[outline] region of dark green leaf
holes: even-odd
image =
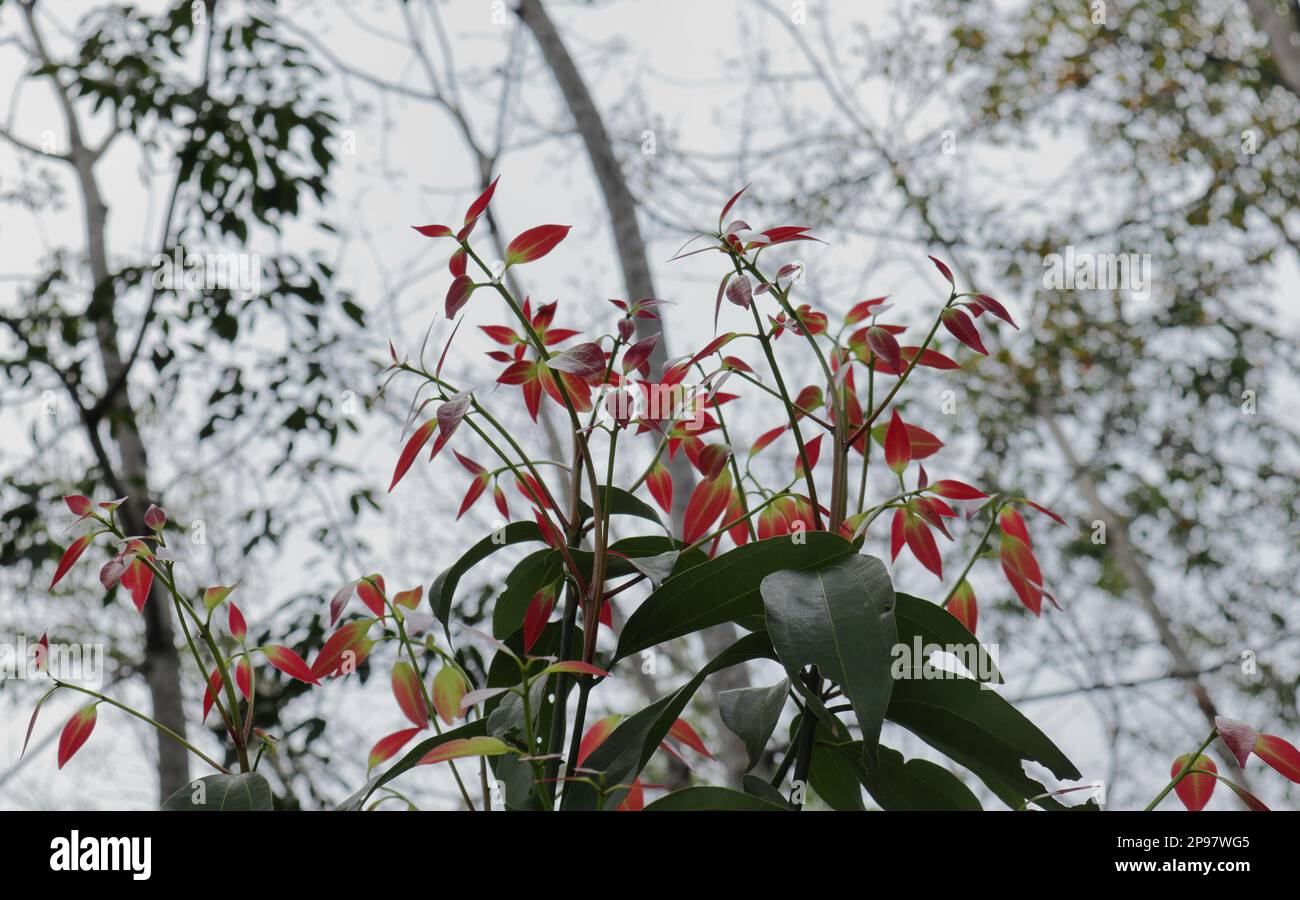
[[[505,546],[517,543],[543,540],[539,527],[533,522],[514,522],[477,542],[451,566],[436,578],[429,591],[429,602],[435,617],[447,627],[454,594],[460,579],[472,568],[488,556]]]
[[[1021,761],[1030,760],[1046,766],[1059,780],[1077,780],[1082,777],[1078,770],[1045,734],[996,692],[973,681],[927,666],[920,676],[896,682],[886,717],[917,735],[942,753],[974,773],[1007,804],[1015,809],[1027,799],[1046,793],[1048,789],[1024,773]],[[1049,798],[1040,802],[1045,808],[1060,809],[1064,806]]]
[[[719,713],[725,725],[744,741],[748,754],[748,768],[752,769],[760,760],[764,749],[777,724],[790,687],[790,680],[784,679],[779,683],[769,687],[743,688],[723,691],[718,694]]]
[[[884,810],[959,811],[981,811],[980,802],[960,779],[943,767],[922,759],[905,760],[901,753],[882,745],[879,754],[878,773],[864,773],[863,782],[873,798]]]
[[[715,786],[695,786],[681,789],[671,793],[645,806],[644,811],[788,811],[786,807],[778,805],[753,795]]]
[[[763,608],[759,587],[765,576],[783,569],[804,569],[816,567],[851,553],[853,547],[841,537],[824,532],[807,532],[801,544],[787,535],[747,544],[670,577],[637,608],[624,625],[614,659],[619,659],[667,640],[747,616],[761,615]]]
[[[563,562],[559,551],[548,548],[529,554],[507,575],[504,589],[494,604],[492,619],[492,633],[494,637],[504,640],[521,628],[532,598],[545,586],[559,578],[563,570]]]
[[[774,658],[774,652],[766,632],[756,632],[743,637],[708,663],[685,685],[622,721],[614,731],[583,763],[583,767],[603,773],[603,783],[609,787],[630,784],[644,767],[696,691],[708,676],[717,671],[757,658]],[[569,785],[564,798],[563,808],[589,810],[598,808],[601,804],[597,791],[590,784],[575,782]],[[613,810],[626,794],[626,787],[608,792],[603,806]]]
[[[174,793],[163,803],[161,809],[165,811],[264,811],[273,810],[272,793],[265,776],[252,772],[237,775],[217,774],[197,779]]]
[[[1002,678],[992,655],[964,625],[945,609],[937,604],[903,593],[896,593],[895,621],[898,633],[898,645],[908,648],[911,659],[916,660],[915,646],[918,637],[922,645],[937,645],[951,652],[966,666],[977,682],[1002,683]]]
[[[856,555],[807,571],[778,571],[764,578],[761,588],[769,631],[778,656],[794,679],[803,666],[817,666],[822,674],[838,684],[853,707],[869,759],[874,753],[894,683],[891,671],[892,651],[898,639],[893,617],[894,592],[883,563],[871,556]]]

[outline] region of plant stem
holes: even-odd
[[[998,520],[998,514],[1002,505],[999,501],[992,504],[990,521],[982,535],[974,552],[951,589],[948,592],[940,605],[946,608],[954,595],[971,570],[974,564],[981,555]]]

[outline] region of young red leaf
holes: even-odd
[[[543,590],[533,596],[526,611],[523,624],[524,652],[529,653],[546,626],[554,606],[555,595],[553,590]]]
[[[948,266],[933,256],[928,257],[948,282],[955,287],[954,277]]]
[[[1243,722],[1220,716],[1216,716],[1214,721],[1215,727],[1223,741],[1237,760],[1240,767],[1244,768],[1258,738],[1258,734],[1253,727]]]
[[[748,456],[752,457],[769,445],[784,433],[788,426],[783,425],[772,429],[759,436],[751,445]]]
[[[546,255],[567,236],[571,226],[549,224],[535,227],[524,231],[511,241],[506,250],[506,262],[507,266],[531,262]]]
[[[959,500],[971,500],[986,499],[988,495],[969,485],[962,482],[950,479],[946,479],[933,482],[928,486],[930,491],[948,499]]]
[[[626,374],[634,370],[640,370],[644,369],[643,376],[648,373],[648,361],[651,354],[658,343],[660,335],[656,333],[632,345],[625,351],[622,361],[622,371]]]
[[[584,379],[590,379],[603,375],[606,367],[605,355],[599,344],[592,342],[584,342],[551,357],[546,362],[546,366],[550,369],[571,374]]]
[[[23,747],[20,752],[20,759],[24,756],[40,711],[46,700],[58,690],[58,686],[54,686],[44,693],[38,701],[33,709],[25,735]]]
[[[725,469],[714,478],[702,481],[694,489],[688,503],[684,518],[683,538],[688,544],[693,543],[703,537],[725,509],[731,496],[732,480],[730,470]]]
[[[383,617],[386,609],[385,600],[386,588],[382,576],[375,574],[361,579],[357,582],[356,588],[358,596],[371,612],[378,617]]]
[[[437,426],[437,419],[432,419],[422,424],[412,435],[403,449],[395,468],[388,491],[391,492],[396,485],[404,476],[414,461],[422,447],[433,433]]]
[[[615,729],[620,721],[621,717],[617,715],[610,715],[592,724],[585,733],[580,743],[577,761],[577,765],[581,766],[589,755],[602,744]]]
[[[416,610],[422,597],[423,591],[423,586],[421,586],[396,593],[393,598],[394,604],[412,610]]]
[[[1208,802],[1213,792],[1216,782],[1217,767],[1208,756],[1198,755],[1189,773],[1176,784],[1175,791],[1186,808],[1191,811],[1201,811]],[[1171,778],[1176,777],[1187,764],[1192,754],[1183,754],[1175,760],[1171,770]]]
[[[130,593],[134,605],[138,613],[142,613],[149,596],[154,577],[153,571],[143,559],[136,557],[121,575],[120,585]]]
[[[435,238],[452,236],[454,232],[448,226],[435,224],[420,226],[410,226],[419,233],[427,237]]]
[[[92,502],[87,496],[76,494],[74,495],[68,495],[63,498],[65,503],[70,511],[80,519],[86,517],[91,513],[93,506]]]
[[[706,748],[701,738],[691,725],[681,718],[675,720],[669,730],[668,735],[693,750],[710,759],[715,758]]]
[[[892,417],[886,432],[884,448],[886,466],[897,474],[901,474],[907,467],[911,459],[911,442],[906,428],[896,409],[892,413]]]
[[[438,746],[425,755],[416,765],[425,765],[434,764],[454,759],[467,757],[500,755],[511,751],[508,745],[496,738],[485,736],[479,736],[470,738],[454,739]]]
[[[891,524],[891,562],[896,561],[898,555],[905,544],[905,531],[906,513],[904,509],[899,508],[894,511]]]
[[[1036,559],[1028,546],[1021,540],[1004,532],[1000,542],[1000,559],[1004,574],[1023,604],[1037,616],[1041,610],[1042,589],[1041,585],[1042,579]]]
[[[937,545],[929,528],[921,518],[910,514],[905,517],[904,528],[904,537],[907,545],[917,559],[926,568],[942,581],[942,561]]]
[[[673,485],[670,472],[662,463],[656,462],[652,467],[646,479],[647,486],[652,496],[663,511],[667,513],[671,511],[673,490]]]
[[[401,730],[380,739],[371,749],[368,756],[368,768],[372,768],[389,759],[404,747],[418,733],[423,729],[417,727]]]
[[[1030,507],[1054,520],[1059,524],[1063,525],[1067,524],[1064,519],[1054,512],[1049,509],[1030,500],[1024,500],[1023,502]]]
[[[327,639],[312,664],[311,671],[317,679],[348,673],[354,670],[365,654],[366,635],[374,620],[364,619],[351,622],[341,627]]]
[[[939,352],[928,348],[922,350],[918,347],[907,346],[901,348],[902,356],[910,362],[920,350],[920,357],[916,365],[942,370],[951,370],[960,369],[960,365],[955,361]]]
[[[821,443],[823,435],[819,434],[813,440],[806,443],[804,450],[808,460],[808,465],[811,469],[815,469],[819,459]],[[804,473],[803,459],[796,454],[795,465],[795,473],[796,477],[803,477]]]
[[[468,687],[462,674],[451,666],[445,666],[435,675],[432,686],[432,701],[437,713],[444,723],[449,725],[462,714],[461,701],[467,695]]]
[[[144,515],[144,525],[154,531],[159,531],[165,525],[167,518],[165,512],[155,505],[151,504],[147,509]]]
[[[463,499],[456,516],[457,521],[467,512],[487,488],[489,478],[485,475],[473,479]]]
[[[543,669],[541,674],[555,674],[559,673],[588,675],[598,677],[608,677],[610,673],[592,664],[577,660],[564,660],[552,664]]]
[[[878,326],[872,326],[866,330],[866,341],[870,350],[896,374],[901,374],[905,368],[901,349],[895,337],[886,330]]]
[[[203,699],[202,718],[202,722],[206,720],[215,702],[216,697],[222,690],[224,683],[219,668],[214,668],[210,675]]]
[[[96,724],[97,716],[96,703],[79,710],[67,721],[61,734],[58,747],[58,768],[61,769],[89,738]]]
[[[720,213],[718,228],[721,233],[724,221],[728,213],[743,193],[748,189],[749,185],[746,185],[734,194],[725,204]]]
[[[986,356],[989,355],[983,344],[978,331],[969,316],[960,309],[951,308],[945,310],[941,315],[942,322],[946,329],[950,332],[962,343],[974,351]]]
[[[1280,737],[1267,734],[1259,734],[1254,745],[1254,752],[1268,765],[1293,782],[1300,783],[1300,751],[1292,744]]]
[[[273,645],[261,649],[271,665],[288,676],[312,685],[318,685],[319,681],[305,662],[294,650],[282,645]]]
[[[1032,548],[1032,541],[1028,533],[1023,517],[1014,509],[1006,506],[999,514],[999,524],[1003,532],[1016,537]]]
[[[47,590],[51,590],[66,574],[77,561],[92,541],[95,535],[91,534],[76,539],[67,549],[62,556],[56,568],[55,573]]]
[[[428,722],[429,714],[423,694],[419,674],[407,660],[399,660],[394,664],[391,680],[392,691],[402,712],[413,724],[423,727]]]
[[[484,212],[494,193],[500,177],[499,174],[472,204],[468,208],[465,215],[463,224],[467,225],[475,220]]]
[[[725,294],[728,301],[747,310],[753,302],[753,289],[752,284],[748,277],[742,274],[733,278],[726,286]]]
[[[236,663],[235,670],[235,674],[236,686],[246,701],[251,699],[252,684],[251,681],[252,678],[251,667],[247,657],[243,657]]]
[[[963,580],[958,586],[947,606],[950,613],[961,622],[972,634],[976,634],[976,628],[978,613],[976,598],[973,589],[967,581]]]
[[[1004,306],[997,300],[985,294],[978,294],[975,298],[975,302],[986,311],[1008,323],[1014,328],[1020,330],[1014,321]]]
[[[333,627],[341,615],[343,610],[355,589],[355,582],[349,582],[337,591],[331,600],[329,608],[330,618],[329,616],[330,627]]]
[[[454,319],[458,313],[468,302],[476,286],[471,277],[467,274],[462,273],[453,279],[445,298],[445,312],[447,320]]]

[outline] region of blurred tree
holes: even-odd
[[[1,563],[40,566],[61,551],[44,526],[58,497],[72,490],[132,498],[118,511],[128,533],[145,533],[142,516],[150,501],[164,505],[142,418],[159,416],[170,452],[231,428],[252,428],[269,417],[279,427],[269,435],[286,462],[299,439],[313,433],[332,445],[340,429],[338,372],[325,357],[337,340],[335,308],[359,324],[361,309],[327,290],[332,273],[327,264],[281,251],[255,252],[325,197],[335,119],[314,87],[320,74],[302,50],[241,4],[175,2],[158,15],[115,3],[97,7],[78,21],[76,37],[67,42],[43,3],[0,1],[0,20],[20,24],[7,42],[28,60],[0,136],[17,151],[24,168],[48,165],[9,198],[35,215],[59,209],[61,193],[34,190],[42,182],[63,186],[65,174],[82,208],[84,228],[78,239],[63,234],[19,294],[17,310],[0,318],[10,337],[0,368],[13,386],[60,391],[72,405],[94,467],[73,478],[42,466],[42,446],[64,438],[33,423],[35,454],[4,479]],[[185,730],[171,600],[156,582],[146,608],[143,657],[133,666],[148,682],[155,718],[180,734]],[[109,217],[140,215],[163,181],[161,224],[145,223],[155,249],[139,254],[110,244]],[[46,86],[64,126],[56,138],[25,133],[19,107],[22,85],[28,78]],[[257,505],[257,491],[223,504],[250,526],[242,551],[265,539],[276,540],[285,518]],[[189,781],[185,751],[159,735],[159,791],[164,798]],[[188,276],[211,253],[232,253],[252,283],[197,283]],[[117,180],[106,189],[102,162],[112,153],[133,159],[142,171],[140,190],[125,193]],[[242,340],[258,357],[255,376],[236,356],[221,366],[216,347],[240,348]],[[193,423],[176,403],[206,384],[211,390]],[[172,280],[159,276],[164,257],[182,261]],[[110,195],[123,198],[120,212],[110,208]]]

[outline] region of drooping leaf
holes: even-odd
[[[754,795],[716,786],[701,785],[679,789],[645,806],[643,811],[735,811],[740,812],[789,811],[786,808]]]
[[[418,764],[434,749],[451,741],[460,740],[484,735],[486,731],[486,720],[477,719],[462,726],[431,737],[420,743],[403,755],[402,759],[382,773],[373,778],[359,790],[336,807],[339,811],[360,811],[375,791]]]
[[[839,685],[854,709],[868,758],[873,758],[894,684],[891,672],[892,650],[898,639],[894,619],[895,595],[883,563],[871,556],[855,555],[813,569],[776,571],[762,580],[761,589],[769,633],[778,656],[793,680],[804,666],[813,665]]]
[[[409,661],[403,659],[396,662],[393,667],[391,677],[392,691],[401,711],[411,723],[422,728],[428,723],[429,713],[424,697],[419,674]]]
[[[1217,768],[1209,757],[1198,754],[1187,775],[1180,779],[1175,786],[1175,791],[1179,799],[1189,811],[1201,811],[1212,796],[1216,783]],[[1171,778],[1177,777],[1192,758],[1192,754],[1183,754],[1174,761],[1171,770]]]
[[[93,731],[97,720],[97,702],[84,707],[69,718],[61,733],[58,746],[58,768],[62,769],[71,758],[85,743]]]
[[[468,686],[463,675],[451,666],[445,664],[434,677],[432,688],[432,698],[435,709],[444,723],[449,725],[462,714],[461,701],[467,694]]]
[[[319,681],[305,662],[296,652],[289,648],[281,645],[263,647],[263,653],[272,666],[291,677],[313,685],[318,685]]]
[[[769,687],[742,688],[723,691],[718,693],[718,704],[720,716],[725,725],[744,742],[748,755],[748,769],[752,769],[760,761],[764,749],[776,726],[790,690],[790,683],[787,678]]]

